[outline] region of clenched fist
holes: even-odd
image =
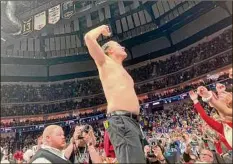
[[[202,86],[201,86],[197,88],[197,94],[202,97],[205,98],[209,97],[211,94],[206,87]]]
[[[220,83],[217,83],[216,85],[216,89],[218,93],[218,94],[224,92],[226,90],[226,86]]]
[[[111,36],[111,34],[109,26],[105,25],[100,26],[101,28],[102,35],[107,37],[110,36]]]
[[[197,92],[196,94],[192,89],[189,93],[189,95],[192,101],[199,99],[198,98]]]

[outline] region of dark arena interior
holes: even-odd
[[[91,1],[83,0],[32,0],[30,1],[1,1],[1,143],[1,152],[0,159],[1,163],[72,163],[76,164],[99,163],[145,163],[149,164],[172,163],[233,163],[232,156],[232,1],[172,0],[95,0]]]

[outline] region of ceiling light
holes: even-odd
[[[3,38],[0,39],[5,42],[6,40]]]

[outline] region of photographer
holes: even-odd
[[[167,163],[167,162],[163,154],[162,149],[159,145],[156,144],[156,142],[151,142],[149,147],[149,145],[147,145],[144,147],[144,151],[147,163],[152,164],[156,164]]]
[[[88,146],[88,152],[89,150],[90,157],[93,163],[117,163],[117,159],[116,159],[114,151],[113,153],[112,151],[110,157],[108,153],[108,156],[107,153],[106,149],[105,150],[105,153],[102,152],[102,155],[101,152],[97,151],[96,146],[95,146],[97,142],[96,141],[96,135],[95,137],[92,127],[87,134],[87,132],[84,132],[84,140]],[[110,137],[106,136],[105,135],[104,142],[107,142],[106,138],[110,139],[108,138]],[[105,146],[104,146],[104,148],[107,148]],[[112,146],[110,145],[109,145],[110,147]]]
[[[75,131],[73,136],[71,139],[70,145],[67,148],[65,152],[67,158],[69,158],[72,163],[79,163],[77,164],[86,163],[90,163],[88,164],[95,163],[101,163],[102,161],[98,151],[97,151],[95,147],[96,143],[96,138],[93,131],[92,127],[89,125],[85,125],[80,126],[76,126],[75,128]]]

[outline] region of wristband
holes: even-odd
[[[192,101],[194,102],[192,103],[197,104],[199,102],[198,99],[196,99]]]
[[[213,96],[212,92],[210,90],[209,94],[210,92],[210,96],[206,98],[203,98],[202,96],[202,101],[206,102],[207,103],[210,101]]]

